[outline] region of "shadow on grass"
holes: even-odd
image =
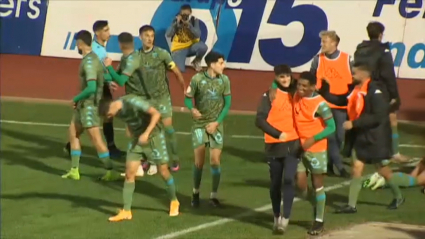
[[[425,229],[411,229],[392,226],[387,226],[386,229],[396,231],[406,233],[404,234],[408,235],[413,238],[419,238],[417,239],[424,238],[425,238]]]
[[[225,146],[222,151],[235,157],[236,157],[240,158],[245,161],[256,163],[266,163],[266,159],[263,151],[253,150],[245,148],[240,148],[229,146]]]
[[[68,156],[64,155],[63,148],[65,144],[57,139],[42,135],[31,134],[30,132],[19,131],[2,128],[2,140],[5,140],[5,137],[11,137],[16,143],[6,145],[2,145],[2,150],[1,155],[3,160],[9,165],[20,165],[34,170],[56,175],[60,175],[70,168],[59,169],[52,167],[42,160],[54,157],[60,157],[69,160]],[[83,155],[80,161],[81,164],[97,168],[103,168],[103,165],[95,155],[97,155],[96,151],[91,146],[86,149],[83,148]]]

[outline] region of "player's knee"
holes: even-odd
[[[168,166],[168,164],[161,164],[159,167],[159,171],[161,176],[162,176],[163,179],[166,179],[170,177],[170,172]]]
[[[283,183],[286,185],[293,185],[295,181],[295,178],[293,177],[288,176],[290,175],[284,175]]]

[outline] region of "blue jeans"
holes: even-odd
[[[347,119],[347,114],[345,109],[332,109],[331,108],[336,127],[335,133],[328,137],[328,164],[331,165],[335,165],[335,167],[340,171],[343,167],[342,158],[340,152],[342,144],[344,140],[344,136],[345,132],[342,125]]]
[[[172,56],[173,60],[176,64],[180,70],[181,72],[185,72],[185,67],[186,69],[185,62],[187,57],[189,57],[196,56],[195,60],[200,61],[206,53],[208,49],[208,47],[205,43],[200,41],[192,45],[188,48],[187,48],[172,52]]]

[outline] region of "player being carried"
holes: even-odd
[[[140,51],[140,72],[144,88],[143,96],[148,99],[153,99],[155,102],[155,108],[158,109],[161,114],[161,120],[164,126],[167,143],[170,149],[173,162],[171,168],[173,172],[179,170],[179,158],[177,152],[177,142],[175,131],[172,124],[172,108],[169,88],[168,84],[167,71],[170,70],[174,73],[183,91],[185,90],[185,85],[183,77],[180,71],[173,61],[170,54],[165,50],[154,45],[155,29],[149,25],[144,25],[139,30],[139,34],[143,45]]]
[[[123,54],[120,61],[117,71],[113,68],[112,63],[112,59],[108,58],[105,59],[104,64],[112,78],[114,87],[116,87],[115,82],[120,86],[125,86],[125,94],[132,94],[141,96],[143,93],[142,83],[140,79],[139,75],[137,71],[140,67],[140,52],[135,50],[133,37],[129,32],[124,32],[118,35],[118,40],[120,48]],[[138,176],[144,176],[144,170],[140,166],[136,174]]]
[[[76,34],[76,42],[79,53],[84,56],[80,65],[79,73],[81,82],[81,93],[74,97],[73,102],[74,109],[74,114],[69,127],[69,132],[71,163],[71,169],[61,178],[68,178],[76,180],[80,180],[79,167],[79,162],[81,154],[81,145],[79,139],[83,131],[87,131],[93,144],[98,152],[98,156],[103,162],[107,170],[105,175],[100,179],[107,181],[115,180],[119,178],[119,174],[112,169],[112,162],[109,156],[109,152],[100,133],[100,119],[98,113],[98,105],[103,94],[104,78],[104,71],[103,66],[96,54],[92,50],[91,46],[92,36],[90,32],[83,30]]]
[[[141,163],[139,159],[143,158],[156,163],[159,167],[159,171],[166,184],[168,193],[171,201],[169,215],[176,216],[179,214],[179,203],[176,197],[176,189],[173,177],[170,173],[168,166],[169,160],[164,133],[162,128],[158,123],[161,117],[160,113],[145,100],[142,97],[130,94],[112,102],[106,101],[101,103],[99,111],[102,116],[112,117],[116,116],[126,123],[130,132],[132,139],[129,145],[126,158],[126,167],[125,180],[123,188],[123,199],[124,207],[117,215],[109,218],[109,221],[114,222],[125,220],[132,220],[131,208],[133,195],[135,188],[135,180],[137,171]]]
[[[324,222],[323,222],[326,200],[326,196],[324,186],[324,177],[327,172],[327,137],[335,132],[335,124],[331,110],[323,97],[316,92],[316,76],[308,72],[302,72],[297,83],[297,92],[294,97],[293,103],[294,111],[294,118],[304,152],[302,156],[302,160],[298,165],[297,181],[298,187],[302,190],[304,198],[308,195],[307,169],[312,175],[312,181],[315,192],[315,203],[314,210],[315,220],[311,228],[308,232],[311,235],[317,235],[324,231]]]
[[[224,133],[222,124],[231,106],[231,91],[229,78],[222,73],[225,67],[224,56],[215,52],[210,52],[205,57],[205,61],[208,67],[207,71],[198,73],[193,76],[186,92],[185,104],[192,113],[194,121],[192,128],[192,140],[194,149],[195,163],[193,170],[194,179],[192,202],[192,207],[198,207],[200,202],[199,196],[199,192],[205,158],[205,151],[207,145],[210,149],[210,160],[212,179],[212,191],[210,197],[210,204],[216,207],[221,205],[217,197],[217,192],[220,180],[221,174],[220,164]],[[192,98],[195,104],[193,106]]]

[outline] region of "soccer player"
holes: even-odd
[[[80,180],[79,167],[79,162],[81,154],[81,145],[79,139],[83,131],[87,131],[93,144],[98,152],[98,156],[103,162],[107,171],[105,175],[100,179],[107,181],[116,180],[119,176],[113,169],[108,150],[101,135],[99,126],[100,120],[98,113],[98,105],[103,94],[104,76],[103,66],[99,59],[93,51],[91,46],[92,36],[90,32],[83,30],[76,34],[76,42],[79,53],[84,56],[80,65],[79,73],[81,82],[81,93],[74,97],[73,102],[74,110],[74,114],[69,127],[69,132],[71,163],[71,170],[66,173],[62,177],[76,180]]]
[[[108,21],[102,20],[97,20],[93,25],[93,30],[95,34],[95,38],[91,44],[93,52],[98,56],[102,63],[107,57],[106,44],[110,37],[110,29],[108,25]],[[114,141],[114,137],[113,122],[110,120],[104,120],[103,127],[103,132],[108,145],[108,149],[112,158],[118,158],[121,156],[121,152],[116,146]],[[104,84],[103,97],[112,98],[111,90],[109,88],[109,82],[111,81],[111,77],[104,68],[104,76],[106,84]],[[65,147],[66,152],[70,153],[70,143],[68,142]]]
[[[141,66],[140,71],[143,83],[144,83],[144,97],[155,100],[155,108],[157,108],[161,114],[161,120],[165,127],[165,134],[167,139],[167,143],[170,149],[173,161],[171,167],[172,171],[179,171],[179,158],[177,152],[177,141],[175,131],[172,124],[172,108],[169,88],[168,84],[167,71],[170,70],[174,73],[183,91],[185,90],[185,85],[183,77],[180,71],[172,59],[170,54],[165,50],[154,45],[155,29],[149,25],[144,25],[139,30],[139,35],[142,42],[142,47],[140,50],[140,54]]]
[[[192,134],[192,141],[194,149],[194,156],[195,160],[193,170],[193,179],[194,183],[193,187],[192,204],[193,207],[198,207],[200,203],[199,192],[205,158],[206,147],[209,147],[210,162],[212,178],[212,191],[210,197],[210,204],[215,207],[221,206],[219,201],[217,195],[221,174],[220,164],[224,133],[223,128],[223,121],[228,113],[231,105],[231,91],[229,78],[222,73],[225,67],[224,56],[216,52],[211,51],[204,58],[208,69],[193,76],[186,92],[185,104],[192,114],[193,119]],[[193,99],[195,104],[193,106]]]
[[[99,113],[104,116],[111,117],[115,116],[126,122],[132,138],[127,152],[125,180],[123,188],[123,198],[124,206],[122,210],[115,216],[110,217],[108,221],[115,222],[132,219],[131,207],[133,194],[135,189],[135,179],[137,171],[141,163],[139,159],[144,158],[153,161],[158,165],[160,173],[167,186],[167,190],[171,201],[169,215],[176,216],[179,214],[179,203],[176,196],[176,189],[173,177],[168,168],[168,163],[169,159],[163,130],[159,124],[161,114],[145,100],[138,96],[130,94],[112,102],[106,101],[101,103]]]
[[[398,175],[394,174],[388,164],[392,155],[391,128],[388,115],[389,105],[378,84],[376,81],[371,81],[371,67],[367,62],[355,61],[353,69],[353,84],[356,86],[351,88],[348,94],[337,96],[329,94],[327,82],[323,81],[326,86],[321,88],[321,93],[328,101],[338,105],[347,105],[348,120],[342,125],[346,131],[344,147],[342,152],[343,156],[352,158],[352,180],[350,184],[348,205],[342,207],[335,212],[340,213],[357,213],[356,207],[358,196],[362,187],[362,175],[365,164],[373,164],[376,166],[378,173],[386,179],[393,195],[393,200],[388,207],[388,209],[397,209],[405,200],[401,193],[399,186],[417,185],[417,181],[412,177],[406,174],[401,173]]]
[[[324,228],[324,215],[326,200],[326,196],[324,188],[324,180],[327,170],[328,156],[327,151],[328,145],[328,141],[327,137],[334,134],[336,128],[331,109],[324,98],[316,92],[316,76],[309,72],[302,72],[297,83],[297,93],[295,94],[293,103],[295,124],[297,128],[301,143],[304,150],[301,161],[298,165],[297,183],[305,198],[308,193],[307,170],[311,173],[313,187],[315,191],[315,219],[311,228],[308,232],[311,235],[317,235],[323,232]]]
[[[270,195],[274,216],[274,220],[273,231],[279,233],[283,233],[286,229],[288,225],[295,193],[294,185],[297,168],[300,149],[299,137],[294,124],[292,101],[297,86],[292,81],[292,73],[290,67],[286,65],[279,65],[274,67],[275,78],[274,83],[278,87],[275,93],[274,100],[270,100],[269,92],[264,93],[257,110],[256,121],[255,125],[264,132],[265,144],[265,152],[269,167],[271,181],[270,188]],[[281,213],[282,189],[282,178],[283,180],[283,216]]]

